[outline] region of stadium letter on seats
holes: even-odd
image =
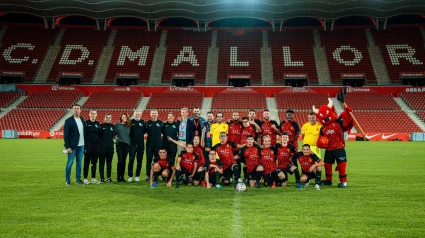
[[[77,63],[81,63],[81,62],[89,57],[90,53],[87,48],[82,45],[66,45],[64,50],[60,61],[59,64],[71,65],[75,65]],[[79,50],[81,51],[81,55],[78,59],[74,60],[69,59],[69,57],[71,54],[72,50]],[[93,64],[93,62],[91,60],[89,63]]]
[[[27,56],[22,57],[24,58],[12,58],[11,53],[12,55],[12,51],[18,48],[25,48],[29,50],[32,50],[36,47],[29,43],[17,43],[17,44],[9,46],[7,49],[5,49],[3,53],[4,59],[10,63],[20,64],[21,63],[29,60],[29,57]],[[35,64],[37,61],[35,58],[32,63]]]
[[[387,45],[387,50],[393,65],[400,65],[399,59],[403,58],[410,62],[414,65],[420,65],[424,64],[413,56],[416,52],[416,50],[410,46],[406,44],[402,44],[400,45]],[[402,50],[406,53],[398,53],[396,52]]]
[[[230,50],[230,66],[239,67],[243,66],[247,67],[249,66],[249,62],[245,61],[238,61],[238,57],[237,52],[238,51],[237,47],[231,47]]]
[[[184,62],[188,62],[192,64],[192,66],[199,66],[196,56],[193,51],[192,46],[183,46],[183,48],[180,52],[178,56],[174,60],[174,62],[170,65],[173,66],[177,66],[181,63]]]
[[[292,67],[290,66],[300,67],[304,66],[304,63],[301,61],[292,61],[291,58],[291,54],[290,47],[288,46],[284,46],[281,48],[283,48],[284,66],[287,66]]]
[[[134,52],[127,46],[122,46],[120,52],[119,59],[118,57],[117,65],[122,66],[125,64],[125,59],[127,58],[131,61],[133,61],[139,58],[139,61],[138,66],[145,66],[149,50],[149,46],[144,46],[135,52]]]
[[[359,63],[363,57],[361,52],[355,48],[350,46],[341,46],[337,48],[336,48],[333,53],[333,58],[338,62],[346,66],[353,66]],[[355,56],[353,60],[349,61],[344,59],[341,57],[341,52],[343,51],[350,51],[355,54],[353,55]]]

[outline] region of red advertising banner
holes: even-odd
[[[425,77],[425,72],[406,72],[404,73],[400,73],[400,77]]]
[[[25,72],[23,71],[3,71],[2,70],[1,75],[15,75],[24,76],[25,74]]]
[[[341,76],[341,78],[364,78],[366,77],[365,73],[342,73]]]
[[[172,73],[172,78],[195,78],[196,74],[194,73]]]
[[[81,77],[85,74],[82,72],[59,72],[59,76],[81,76]]]
[[[116,73],[116,77],[135,77],[140,78],[140,73]]]
[[[284,74],[284,79],[287,78],[308,78],[308,75],[305,73],[297,73],[299,74],[293,73],[288,73]]]
[[[251,75],[245,74],[247,75],[243,74],[229,74],[228,77],[228,79],[251,79]]]

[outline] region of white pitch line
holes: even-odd
[[[241,213],[240,209],[241,207],[239,195],[241,194],[235,194],[233,204],[233,210],[234,208],[233,216],[232,235],[232,237],[243,237],[243,230],[242,232],[243,226],[242,228]]]

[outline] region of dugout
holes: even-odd
[[[425,73],[417,72],[419,73],[400,73],[400,79],[403,85],[418,86],[425,86]]]
[[[116,85],[121,86],[126,86],[137,85],[140,78],[140,74],[138,73],[117,73],[115,79],[115,81]]]
[[[240,74],[242,75],[228,75],[228,86],[239,87],[251,86],[251,75],[244,75]]]
[[[298,87],[308,86],[308,75],[306,74],[284,74],[284,84],[285,86]]]
[[[80,85],[82,82],[83,77],[83,73],[77,72],[63,72],[59,73],[58,79],[57,81],[59,85]]]
[[[25,73],[23,72],[19,72],[3,71],[0,76],[0,84],[14,84],[23,83],[24,81]]]
[[[177,87],[181,87],[194,86],[196,77],[195,73],[174,73],[173,72],[171,82],[172,80],[172,85]]]
[[[344,86],[359,87],[365,86],[366,82],[366,75],[363,73],[342,73],[341,76],[342,85]]]

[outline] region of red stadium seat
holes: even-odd
[[[15,101],[21,94],[18,92],[0,92],[0,107],[6,107]]]
[[[22,102],[17,106],[20,108],[70,108],[80,98],[81,94],[76,92],[35,92],[37,93],[32,93]]]
[[[66,114],[66,110],[62,109],[13,109],[4,116],[5,117],[0,118],[0,130],[49,130],[55,123],[58,120]]]

